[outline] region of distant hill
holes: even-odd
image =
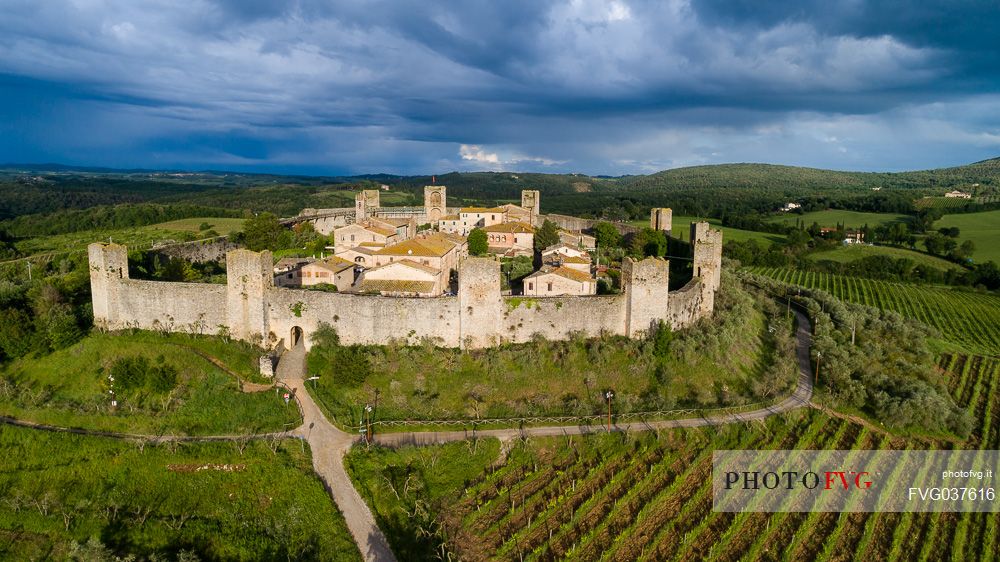
[[[729,164],[688,167],[668,170],[645,176],[633,176],[620,180],[620,186],[641,189],[702,188],[761,188],[818,190],[839,189],[869,189],[875,187],[913,189],[947,188],[978,183],[985,185],[1000,185],[1000,157],[958,167],[906,172],[849,172],[766,164]]]
[[[117,170],[48,164],[0,164],[0,220],[33,214],[136,203],[184,205],[253,212],[268,211],[287,216],[307,207],[343,206],[348,191],[380,183],[388,184],[396,194],[393,204],[420,205],[423,199],[423,186],[433,182],[448,186],[449,205],[490,204],[519,200],[521,189],[541,190],[543,211],[626,220],[643,218],[653,206],[671,206],[679,214],[716,217],[772,211],[786,201],[800,201],[810,209],[839,208],[864,211],[913,213],[913,200],[926,195],[941,195],[947,190],[973,185],[1000,187],[1000,158],[952,168],[894,173],[847,172],[788,166],[750,163],[695,166],[662,171],[655,174],[617,177],[511,172],[454,172],[436,175],[403,176],[373,174],[345,177],[306,176],[216,171]]]

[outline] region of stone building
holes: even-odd
[[[487,227],[504,223],[507,219],[505,209],[501,207],[486,208],[480,207],[461,208],[457,216],[451,215],[447,216],[438,222],[438,229],[443,232],[467,236],[473,229]]]
[[[448,279],[443,276],[441,270],[406,259],[389,263],[364,271],[353,290],[360,293],[367,294],[377,293],[383,296],[402,297],[432,297],[439,296],[446,291]]]
[[[483,229],[486,233],[490,253],[507,257],[526,256],[532,256],[534,252],[534,228],[524,222],[507,222],[500,224],[488,226]]]
[[[446,186],[424,186],[424,196],[425,222],[429,223],[433,225],[444,216],[448,214],[446,203]]]
[[[579,296],[596,294],[597,280],[587,272],[583,272],[577,269],[564,266],[544,265],[541,268],[523,279],[523,295],[528,296],[550,297],[557,296],[572,295]]]
[[[580,232],[574,232],[561,229],[558,231],[560,243],[575,248],[590,251],[596,250],[596,237]]]
[[[672,236],[672,209],[668,208],[651,208],[650,227],[651,229],[664,232],[668,236]]]
[[[406,237],[399,235],[395,228],[389,228],[370,220],[366,220],[335,229],[332,234],[335,253],[341,251],[358,246],[364,243],[374,243],[384,246],[402,241]]]
[[[313,261],[299,268],[295,272],[299,287],[305,287],[319,285],[333,285],[340,291],[349,290],[354,283],[356,264],[340,257],[332,256],[329,258]],[[283,281],[279,286],[296,286]],[[281,277],[280,275],[275,277],[276,283]]]

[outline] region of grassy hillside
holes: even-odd
[[[254,369],[259,353],[246,344],[226,343],[217,338],[141,332],[130,334],[105,334],[96,332],[72,346],[42,357],[28,356],[0,368],[0,412],[16,418],[55,425],[136,433],[228,434],[250,432],[280,431],[299,422],[298,410],[292,405],[285,405],[274,392],[241,393],[235,377],[198,353],[211,357],[245,379],[256,380]],[[147,362],[131,369],[116,367],[116,363],[143,357]],[[109,391],[116,388],[118,408],[111,408]],[[163,384],[143,378],[164,376],[165,368],[167,381]],[[122,372],[111,387],[108,377]]]
[[[993,261],[1000,263],[1000,210],[977,213],[961,214],[944,216],[941,220],[935,223],[935,227],[958,227],[960,231],[959,241],[972,240],[977,247],[972,257],[978,262]]]
[[[134,555],[137,560],[193,560],[190,556],[178,558],[182,550],[202,560],[302,560],[349,561],[362,560],[342,517],[313,472],[309,456],[295,440],[242,443],[241,448],[232,443],[138,445],[131,442],[2,426],[0,430],[0,486],[5,500],[0,503],[0,557],[4,560],[123,560],[117,556]]]
[[[807,227],[817,222],[821,227],[835,227],[839,224],[843,224],[847,228],[860,228],[867,224],[871,227],[894,222],[901,222],[907,219],[906,215],[889,213],[873,213],[831,209],[806,213],[800,215],[796,214],[780,215],[769,220],[775,223],[793,225],[798,221]]]
[[[759,301],[728,279],[717,300],[715,320],[675,334],[668,352],[657,352],[652,342],[610,336],[588,340],[577,338],[561,342],[544,340],[471,352],[423,347],[375,346],[331,348],[314,344],[309,356],[309,372],[321,376],[315,385],[308,388],[332,418],[342,425],[356,424],[363,404],[373,402],[378,391],[378,420],[421,420],[600,415],[605,409],[603,389],[614,388],[616,407],[623,412],[667,410],[673,408],[730,406],[767,400],[793,384],[791,329],[782,311],[769,300]],[[524,299],[518,306],[531,306],[531,299]]]
[[[945,271],[949,269],[954,269],[960,266],[945,259],[919,252],[900,248],[884,246],[852,245],[841,245],[832,249],[808,254],[805,258],[811,261],[827,260],[842,263],[847,263],[870,257],[886,257],[898,259],[909,259],[919,266]]]
[[[743,241],[753,239],[762,242],[784,242],[784,236],[775,234],[745,230],[722,226],[721,220],[712,218],[704,218],[692,216],[676,215],[672,221],[672,236],[686,241],[690,239],[690,224],[693,222],[708,221],[714,228],[723,231],[723,241]],[[628,224],[641,228],[649,227],[649,219],[632,221]]]
[[[207,224],[209,228],[203,230],[212,230],[219,234],[224,236],[241,230],[245,219],[239,218],[225,218],[196,217],[192,218],[182,219],[151,225],[147,228],[154,231],[179,232],[189,232],[198,233],[203,231],[201,226]]]

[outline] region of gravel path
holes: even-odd
[[[305,370],[305,350],[301,342],[283,355],[275,375],[286,384],[300,404],[304,423],[292,433],[307,440],[311,449],[313,466],[344,516],[348,527],[365,560],[370,561],[396,561],[385,537],[379,528],[369,507],[354,487],[344,467],[343,459],[352,444],[355,437],[340,430],[328,421],[306,390],[304,378]]]

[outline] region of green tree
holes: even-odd
[[[538,252],[558,243],[559,239],[558,228],[556,224],[547,219],[546,219],[541,227],[536,231],[534,238],[534,247]]]
[[[290,232],[281,225],[277,216],[271,213],[263,212],[246,220],[240,237],[249,250],[260,251],[267,249],[274,250],[289,246],[292,238]]]
[[[632,237],[630,244],[630,250],[634,257],[650,256],[661,257],[665,255],[668,247],[668,242],[664,232],[647,227]]]
[[[953,250],[951,256],[958,261],[964,261],[970,258],[975,251],[976,248],[974,242],[967,240],[960,245],[957,249]]]
[[[468,234],[468,250],[470,255],[477,256],[485,255],[488,251],[488,237],[486,232],[480,228],[475,228]]]
[[[13,358],[23,356],[32,349],[34,334],[30,317],[26,312],[18,309],[0,309],[0,351],[8,357]]]
[[[610,223],[601,221],[597,223],[593,228],[593,234],[599,247],[604,248],[616,247],[620,245],[622,238],[621,232]]]

